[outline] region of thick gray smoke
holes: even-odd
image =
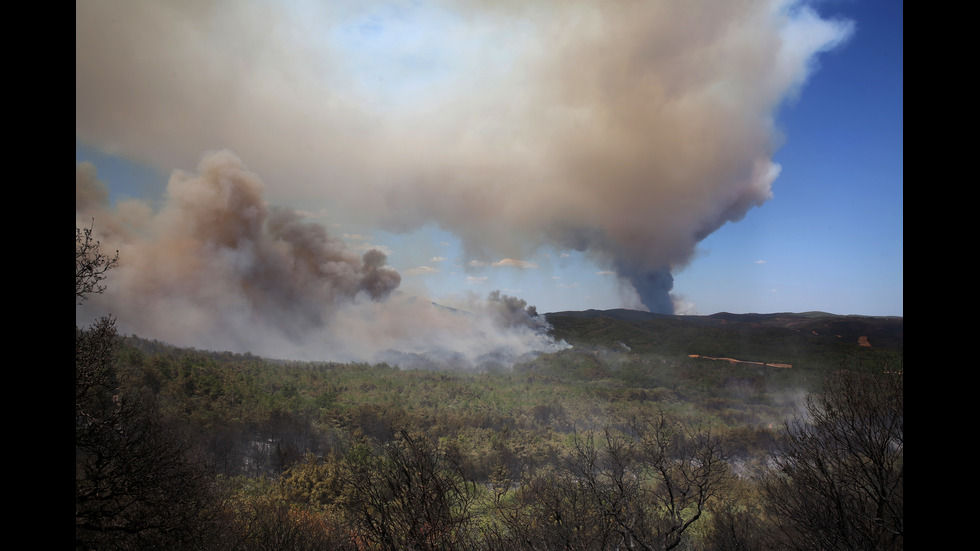
[[[306,220],[294,210],[269,206],[264,199],[265,184],[228,151],[205,154],[196,173],[173,172],[165,202],[158,211],[142,201],[130,200],[115,206],[108,204],[108,188],[96,178],[95,166],[85,163],[76,166],[76,226],[92,227],[103,251],[119,250],[121,263],[108,274],[106,293],[92,296],[76,313],[76,323],[84,325],[96,316],[114,314],[122,331],[186,346],[257,353],[278,358],[351,361],[390,361],[408,365],[421,360],[457,367],[492,363],[507,365],[527,355],[561,346],[546,336],[546,323],[522,300],[492,292],[487,301],[471,297],[457,309],[436,306],[424,300],[397,295],[401,275],[386,265],[386,255],[375,248],[359,255],[342,240],[329,235],[323,226]]]
[[[526,258],[539,248],[586,251],[602,269],[615,270],[652,311],[672,311],[672,274],[689,263],[700,240],[770,199],[779,168],[771,159],[781,139],[773,117],[783,103],[794,99],[811,73],[817,56],[845,41],[853,29],[849,23],[823,19],[802,0],[648,0],[492,2],[243,2],[219,0],[192,2],[93,0],[76,5],[76,136],[80,141],[166,169],[193,166],[202,151],[230,148],[270,182],[270,202],[330,209],[339,221],[407,232],[432,223],[457,234],[471,259]],[[360,272],[378,263],[356,259],[345,283],[319,291],[328,295],[371,289],[381,295],[388,289],[387,272]],[[286,302],[297,298],[288,290],[262,288],[267,273],[255,273],[242,283],[262,301],[281,291]],[[245,219],[226,231],[250,229]]]
[[[215,152],[203,157],[196,174],[175,171],[168,186],[167,202],[158,214],[151,213],[148,206],[131,203],[116,213],[107,204],[105,186],[96,180],[93,166],[85,164],[76,167],[76,225],[88,226],[97,220],[96,233],[107,247],[118,249],[124,262],[114,275],[108,296],[95,302],[111,302],[117,315],[136,327],[152,327],[154,323],[176,324],[188,332],[212,333],[216,325],[248,323],[254,317],[290,336],[302,337],[309,328],[323,326],[337,305],[363,296],[371,300],[383,300],[399,286],[400,275],[385,265],[385,254],[373,249],[360,256],[339,239],[330,237],[321,225],[308,223],[294,210],[268,207],[264,198],[265,185],[230,152]],[[180,311],[181,317],[160,316],[161,312]],[[135,209],[141,210],[141,216],[126,216]],[[171,330],[157,330],[153,332],[171,334]]]
[[[493,317],[506,327],[515,327],[519,326],[538,327],[545,323],[542,317],[537,314],[536,307],[527,304],[526,300],[519,298],[502,294],[498,289],[490,293],[487,300],[488,305],[496,310],[496,316]]]
[[[619,274],[631,284],[638,295],[643,305],[653,313],[674,313],[675,309],[673,299],[670,293],[673,288],[673,276],[668,267],[658,270],[640,270],[636,272],[619,265]]]

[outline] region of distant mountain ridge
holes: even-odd
[[[628,348],[633,352],[691,356],[696,355],[734,357],[741,359],[797,364],[802,361],[830,365],[839,357],[858,352],[875,350],[902,353],[904,334],[904,317],[888,317],[841,315],[819,312],[757,314],[736,314],[724,312],[703,316],[670,315],[623,309],[598,310],[552,312],[544,315],[552,328],[552,336],[579,347]]]
[[[757,313],[738,314],[726,312],[721,312],[709,315],[686,315],[664,314],[626,309],[617,309],[601,310],[590,309],[582,311],[563,311],[544,314],[547,319],[566,317],[573,317],[589,319],[603,319],[627,322],[645,322],[659,320],[671,320],[682,323],[715,325],[720,324],[745,324],[749,326],[766,326],[816,330],[822,329],[824,333],[831,333],[841,329],[849,334],[866,330],[879,334],[883,332],[892,337],[903,338],[903,316],[881,316],[841,315],[818,311],[813,311],[798,313],[787,312],[763,314]]]
[[[603,310],[591,309],[576,311],[563,311],[546,313],[545,316],[562,316],[566,315],[589,318],[607,318],[628,321],[645,321],[653,319],[659,319],[674,318],[679,319],[712,318],[729,319],[735,321],[754,321],[784,318],[868,318],[902,320],[903,316],[882,316],[844,315],[818,311],[812,311],[796,313],[791,312],[769,313],[750,313],[740,314],[725,312],[720,312],[708,315],[683,315],[654,313],[650,312],[620,308]]]

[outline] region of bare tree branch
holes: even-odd
[[[101,294],[106,289],[100,282],[106,278],[106,273],[117,265],[119,256],[118,250],[112,257],[100,252],[100,242],[93,238],[93,226],[84,229],[76,227],[76,304],[81,304],[91,294]]]

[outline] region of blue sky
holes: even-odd
[[[194,159],[208,149],[229,147],[265,181],[269,202],[299,209],[357,250],[371,245],[387,253],[389,265],[401,274],[401,290],[446,302],[468,293],[483,295],[494,289],[522,298],[542,312],[640,306],[611,263],[569,245],[569,236],[550,237],[569,222],[556,213],[554,226],[507,200],[491,212],[430,206],[437,202],[497,196],[448,192],[420,176],[412,194],[430,198],[401,210],[372,211],[380,203],[401,198],[399,187],[359,183],[404,174],[427,143],[447,152],[431,160],[451,167],[446,183],[471,172],[458,167],[490,165],[485,174],[551,181],[550,169],[523,159],[544,159],[552,150],[539,145],[540,136],[559,135],[547,117],[529,133],[507,117],[522,117],[523,99],[540,89],[549,94],[573,93],[551,81],[543,88],[528,74],[515,76],[509,67],[530,60],[558,73],[565,68],[538,50],[545,41],[527,37],[548,24],[523,26],[520,13],[502,31],[495,12],[456,28],[462,16],[418,3],[391,2],[373,11],[326,14],[345,23],[317,33],[315,16],[299,17],[314,31],[307,35],[285,25],[298,19],[283,15],[279,25],[257,26],[255,12],[207,25],[184,14],[166,13],[189,36],[221,36],[221,25],[241,24],[260,47],[242,52],[235,63],[192,69],[194,55],[134,49],[135,54],[95,52],[88,59],[89,43],[76,37],[76,162],[93,162],[113,201],[130,197],[161,205],[172,169],[194,171]],[[674,278],[672,294],[679,313],[825,311],[842,314],[903,315],[903,3],[883,0],[830,0],[809,4],[825,22],[849,21],[851,31],[842,42],[810,56],[811,67],[800,89],[781,90],[781,99],[768,108],[773,121],[771,161],[781,169],[771,185],[771,197],[729,219],[712,219],[718,228],[691,249],[667,256]],[[220,117],[229,104],[255,102],[267,97],[289,100],[263,106],[263,119]],[[467,148],[470,138],[492,149],[506,137],[502,150],[520,160],[507,165]],[[159,61],[159,72],[129,83],[122,71],[135,59],[143,69]],[[385,145],[359,161],[363,149],[342,150],[362,135]],[[317,178],[340,184],[297,183],[320,158],[326,166]],[[222,96],[218,84],[247,83],[247,93]],[[214,112],[216,119],[187,138],[177,126],[193,127]],[[416,143],[400,141],[404,130],[425,123]],[[142,94],[170,108],[160,114],[141,104]],[[102,85],[115,95],[103,105],[92,99]],[[77,14],[77,31],[102,14]],[[397,158],[397,171],[378,173],[390,157]],[[454,120],[480,121],[460,134]],[[284,145],[291,135],[313,136],[305,141]],[[99,72],[99,85],[77,75]],[[455,119],[436,119],[436,110],[448,111]],[[587,218],[592,213],[577,202],[569,202]],[[364,117],[339,116],[340,106]],[[171,30],[148,25],[147,35]],[[631,193],[633,179],[624,178],[624,193]],[[632,247],[610,238],[614,250]],[[475,119],[479,109],[496,115]],[[551,184],[541,184],[540,201]],[[336,129],[323,134],[318,123]],[[115,113],[134,124],[112,120]],[[523,189],[503,186],[501,194]],[[319,89],[320,76],[332,85]]]
[[[751,303],[758,312],[820,310],[844,314],[903,315],[903,27],[901,2],[873,1],[869,2],[830,2],[818,5],[824,12],[853,20],[857,28],[849,41],[837,50],[820,56],[818,69],[797,99],[780,112],[779,120],[787,141],[774,157],[784,169],[774,186],[774,198],[738,223],[728,225],[700,245],[707,253],[681,279],[688,277],[692,289],[699,289],[698,296],[715,295],[708,310],[746,311]],[[713,285],[733,291],[722,296],[712,290]]]

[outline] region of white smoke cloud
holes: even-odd
[[[782,102],[794,100],[814,69],[818,55],[848,40],[853,24],[821,18],[807,3],[795,0],[584,1],[480,2],[241,2],[218,0],[195,2],[92,0],[76,5],[76,138],[87,144],[168,170],[195,166],[203,151],[232,150],[268,182],[264,192],[271,203],[310,211],[327,210],[344,226],[407,232],[433,223],[458,235],[468,262],[531,258],[537,248],[585,251],[601,270],[613,270],[626,285],[623,296],[639,298],[649,310],[673,311],[672,273],[687,265],[701,239],[770,199],[779,168],[771,158],[781,139],[773,117]],[[224,271],[249,265],[251,251],[225,246]],[[144,205],[119,205],[136,221],[147,217]],[[319,312],[290,317],[291,324],[321,321]],[[353,287],[340,285],[318,293],[349,295]],[[227,232],[249,230],[248,218],[231,228],[213,228]],[[275,300],[303,302],[288,292]],[[259,288],[259,295],[272,302],[274,293]],[[187,276],[177,264],[168,276]],[[99,197],[76,197],[76,205]]]

